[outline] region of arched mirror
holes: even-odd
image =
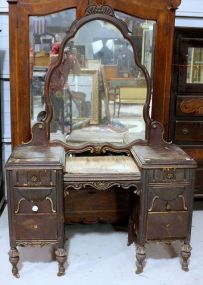
[[[57,140],[73,145],[101,143],[109,143],[117,145],[124,145],[138,139],[145,139],[146,126],[145,122],[148,115],[149,98],[151,91],[151,81],[150,76],[153,72],[153,40],[155,32],[155,22],[140,19],[118,12],[111,11],[113,15],[95,14],[87,15],[74,23],[68,28],[66,36],[59,38],[59,34],[53,34],[53,38],[46,34],[50,39],[49,62],[44,69],[43,88],[45,83],[47,88],[46,95],[43,91],[39,102],[32,94],[32,122],[45,120],[49,123],[50,141]],[[143,117],[143,106],[146,113]]]

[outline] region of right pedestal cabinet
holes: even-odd
[[[131,217],[130,221],[133,225],[133,229],[137,251],[136,255],[137,259],[137,273],[142,273],[144,261],[146,256],[145,249],[145,243],[152,241],[171,242],[175,240],[184,241],[181,248],[182,266],[183,270],[188,271],[188,262],[191,252],[190,240],[192,216],[193,187],[194,185],[194,174],[196,163],[178,147],[174,145],[166,145],[138,145],[133,148],[132,152],[141,171],[141,179],[140,202],[136,198],[131,213]]]

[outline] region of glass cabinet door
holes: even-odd
[[[179,57],[179,63],[177,67],[178,68],[179,78],[179,91],[188,93],[193,92],[201,92],[201,86],[203,83],[203,39],[189,39],[185,38],[187,39],[182,40],[180,48]]]

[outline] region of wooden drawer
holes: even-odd
[[[148,213],[147,222],[147,239],[150,240],[161,240],[174,239],[176,238],[181,239],[186,237],[187,236],[188,228],[188,212],[186,211],[176,211],[178,212],[160,213],[153,213],[155,212]]]
[[[122,189],[122,188],[115,186],[105,191],[101,190],[96,190],[93,188],[88,186],[80,190],[75,190],[70,188],[67,193],[64,200],[64,205],[65,223],[77,223],[81,222],[88,223],[104,222],[111,223],[120,223],[128,221],[129,213],[129,193],[131,190]],[[134,188],[131,189],[134,190]]]
[[[176,168],[176,165],[172,166],[169,167],[171,168],[165,168],[153,169],[148,171],[149,183],[155,183],[159,182],[164,183],[179,182],[186,181],[190,181],[190,169],[185,168]]]
[[[178,96],[177,100],[176,113],[177,116],[188,116],[192,117],[199,116],[203,116],[203,98],[199,96]]]
[[[160,185],[156,184],[153,186],[149,187],[148,196],[148,211],[152,212],[156,212],[163,211],[161,212],[178,211],[183,211],[187,210],[188,195],[189,191],[188,187],[190,187],[191,186],[186,186],[184,185],[171,183],[171,184]]]
[[[29,213],[27,214],[38,213],[56,213],[57,209],[56,208],[56,191],[55,187],[14,187],[13,190],[14,191],[13,196],[14,198],[13,203],[14,213],[16,214]]]
[[[176,121],[175,128],[175,141],[180,142],[203,142],[203,122],[201,121]]]
[[[12,177],[14,186],[55,186],[56,184],[56,170],[44,169],[20,169],[18,170],[13,170],[12,173]]]
[[[14,216],[14,227],[15,235],[17,240],[38,240],[36,239],[43,240],[56,240],[57,238],[57,218],[56,214],[46,214],[48,215],[42,214],[44,215],[38,214],[31,215],[25,214],[27,215],[20,215],[20,214]]]

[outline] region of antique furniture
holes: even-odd
[[[202,28],[191,28],[179,27],[175,29],[174,47],[173,66],[171,93],[171,102],[169,132],[169,139],[180,146],[197,161],[198,165],[196,172],[195,193],[195,197],[203,197],[203,181],[202,177],[203,171],[203,145],[202,147],[203,139],[202,131],[203,121],[203,99],[202,95],[203,91],[203,68],[202,64],[203,54]]]
[[[57,147],[40,147],[29,146],[25,147],[20,147],[16,148],[6,165],[6,170],[8,193],[9,227],[10,233],[10,245],[9,258],[12,265],[12,272],[14,276],[19,277],[17,265],[19,258],[19,253],[16,246],[41,246],[51,244],[56,245],[55,255],[59,265],[59,269],[58,276],[63,275],[65,271],[64,266],[66,259],[66,252],[64,248],[63,198],[63,176],[64,154],[63,148]]]
[[[142,272],[145,255],[144,245],[148,241],[155,240],[167,242],[177,239],[185,242],[182,249],[183,269],[187,271],[190,252],[190,239],[195,161],[177,147],[168,143],[163,139],[164,129],[167,123],[169,94],[171,51],[175,10],[181,1],[152,0],[149,7],[148,1],[132,0],[127,3],[123,0],[115,1],[82,1],[39,1],[24,0],[10,1],[10,26],[12,31],[10,41],[14,48],[11,54],[11,67],[12,134],[13,146],[21,145],[13,154],[7,164],[7,181],[8,185],[11,249],[10,253],[14,276],[17,272],[16,264],[19,257],[15,247],[27,239],[30,244],[30,222],[19,237],[19,226],[16,222],[19,216],[27,224],[33,199],[28,198],[37,190],[37,196],[44,193],[45,187],[38,189],[38,185],[26,185],[30,180],[26,181],[24,186],[15,184],[27,178],[32,170],[49,168],[51,173],[63,170],[63,188],[59,177],[56,191],[56,195],[61,202],[57,205],[55,217],[63,211],[66,224],[77,222],[91,223],[99,221],[113,223],[129,221],[128,243],[137,243],[137,273]],[[32,29],[27,26],[34,18],[40,20],[43,16],[48,24],[47,32],[53,29],[55,33],[59,33],[62,39],[59,45],[59,52],[55,60],[49,67],[45,77],[44,93],[45,105],[39,103],[37,96],[33,96],[28,79],[29,62],[19,60],[29,58],[28,46],[33,44],[27,40],[32,37]],[[144,104],[134,104],[136,97],[136,88],[132,89],[133,104],[123,104],[118,117],[115,116],[114,105],[108,98],[102,71],[105,65],[118,67],[119,80],[125,81],[124,87],[129,84],[129,78],[136,83],[141,79],[145,94]],[[77,129],[71,128],[68,116],[60,107],[67,99],[64,92],[65,87],[71,95],[81,91],[90,115],[98,109],[97,116],[93,116],[94,122],[87,124],[79,124]],[[84,85],[81,74],[94,70],[96,78],[87,82],[92,86],[90,94],[80,88]],[[79,61],[76,46],[83,46],[85,64],[78,73],[74,69],[74,62]],[[16,210],[16,204],[22,198],[14,196],[20,191],[26,194],[28,208],[22,208],[24,200]],[[51,160],[52,152],[57,152],[58,147],[63,149],[64,161]],[[77,109],[72,107],[72,120],[88,120],[88,111],[82,118]],[[60,248],[60,268],[59,273],[64,271],[63,263],[65,259],[64,251]],[[49,22],[53,15],[62,19],[54,28]],[[57,243],[56,229],[54,226],[51,233]],[[45,175],[47,184],[52,182],[52,176]],[[37,237],[43,244],[43,229]],[[15,152],[19,150],[25,155],[18,157]],[[30,114],[30,102],[32,102],[33,114]],[[69,133],[63,132],[63,128],[71,129]],[[78,83],[73,89],[73,81]],[[22,102],[25,108],[20,110]],[[64,209],[61,201],[64,197]],[[19,171],[17,178],[14,174]],[[24,84],[20,84],[22,77]],[[38,157],[43,151],[44,155]],[[21,41],[16,40],[21,36]],[[22,210],[22,214],[17,212]],[[33,219],[37,217],[37,212]]]

